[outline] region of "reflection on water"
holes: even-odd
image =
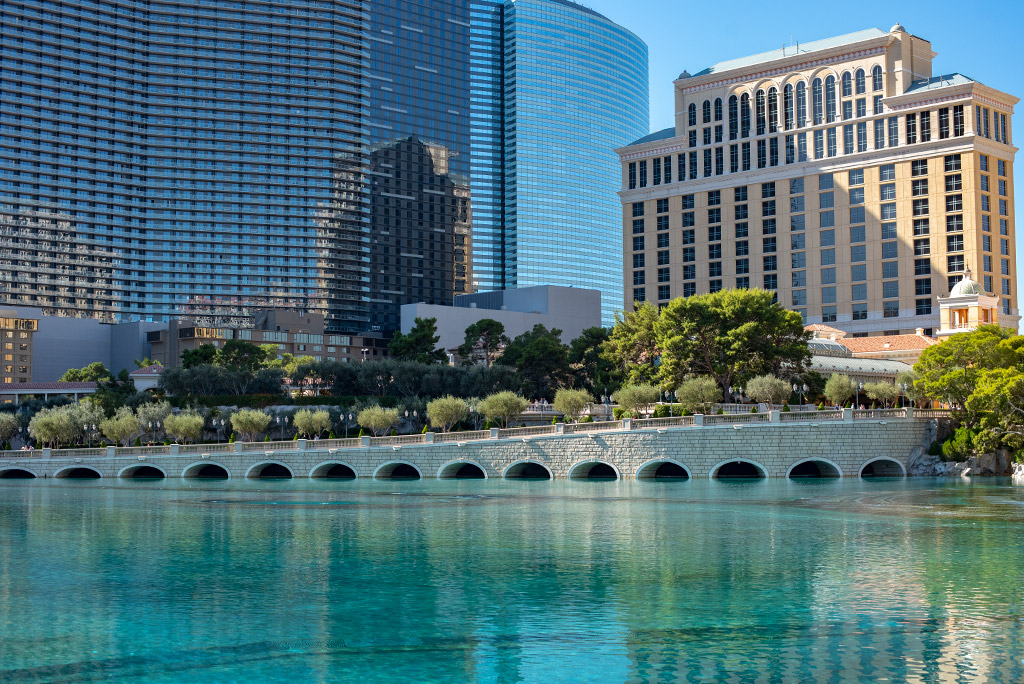
[[[788,481],[418,481],[2,481],[0,487],[0,680],[52,682],[113,681],[594,681],[711,681],[971,680],[1024,681],[1022,570],[1024,566],[1024,490],[1001,481],[875,480]]]

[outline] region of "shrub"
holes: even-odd
[[[817,410],[819,411],[823,411],[825,407],[823,402],[819,402],[819,403],[817,406]]]
[[[961,427],[956,429],[953,435],[942,444],[942,455],[944,460],[949,461],[962,461],[966,460],[974,454],[974,449],[976,437],[975,433],[967,427]]]
[[[624,414],[626,413],[624,409],[620,407],[614,407],[612,411],[614,420],[618,421],[623,419]]]
[[[787,404],[789,403],[785,403],[782,408],[782,412],[790,412],[791,410],[789,405]]]
[[[758,413],[758,408],[757,406],[753,406],[750,411],[750,413],[754,414]]]
[[[720,407],[718,410],[718,415],[724,415],[724,408]]]
[[[932,456],[938,456],[942,455],[942,446],[937,440],[933,440],[930,445],[928,449],[927,453]]]

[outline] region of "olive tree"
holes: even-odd
[[[293,423],[299,433],[308,437],[312,437],[323,433],[330,430],[332,423],[329,412],[325,410],[317,410],[303,409],[296,412],[293,417]]]
[[[746,395],[758,402],[770,405],[780,404],[787,400],[791,393],[791,387],[788,382],[768,374],[752,377],[746,384]]]
[[[447,395],[430,401],[426,405],[426,412],[430,425],[435,428],[440,428],[442,432],[447,432],[458,422],[466,419],[469,414],[469,405],[465,400]]]
[[[833,373],[826,383],[824,390],[824,394],[830,403],[837,406],[843,406],[848,400],[854,396],[857,390],[857,385],[849,376]]]
[[[36,413],[30,421],[29,426],[29,431],[32,436],[41,443],[53,447],[58,447],[62,444],[69,444],[73,442],[81,428],[76,426],[68,406],[61,406],[47,409],[43,409]]]
[[[155,429],[158,423],[164,425],[167,418],[171,413],[172,409],[170,403],[165,401],[147,403],[140,405],[136,410],[141,428],[148,429]],[[154,428],[148,428],[151,424]]]
[[[504,391],[489,395],[482,400],[478,406],[479,412],[489,418],[497,421],[503,427],[507,427],[510,421],[525,411],[529,404],[527,400],[510,391]]]
[[[19,424],[18,418],[13,414],[8,412],[0,413],[0,443],[8,441],[18,430]]]
[[[383,435],[386,431],[394,426],[399,421],[399,413],[397,408],[385,408],[375,405],[363,409],[358,413],[357,422],[361,427],[371,430],[377,436]]]
[[[648,409],[658,402],[661,393],[658,387],[648,384],[625,385],[612,396],[614,402],[618,403],[621,408],[632,417],[643,417],[639,414],[648,412]]]
[[[594,402],[594,397],[590,392],[580,389],[567,389],[563,388],[558,390],[555,395],[553,403],[553,408],[558,412],[562,413],[569,422],[577,422],[588,406]]]
[[[887,407],[896,400],[899,395],[899,391],[895,384],[883,381],[865,383],[864,388],[865,392],[872,401],[879,403],[883,407]]]
[[[140,431],[140,423],[138,417],[129,407],[124,406],[117,409],[115,415],[100,422],[99,427],[103,435],[116,444],[127,446],[132,438]]]
[[[194,411],[183,411],[183,413],[167,415],[164,421],[165,429],[168,435],[174,437],[176,442],[179,441],[183,443],[193,442],[200,438],[205,422],[204,417]]]
[[[676,391],[676,397],[686,411],[707,413],[712,405],[722,399],[722,391],[716,379],[709,376],[700,376],[685,380]]]
[[[271,415],[252,409],[242,409],[232,415],[230,419],[233,430],[241,435],[243,441],[254,441],[258,435],[265,431],[271,420]]]

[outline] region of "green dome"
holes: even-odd
[[[964,278],[955,285],[951,291],[950,296],[953,297],[977,295],[985,294],[980,284],[969,277],[968,273]]]

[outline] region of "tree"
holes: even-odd
[[[915,383],[918,378],[917,374],[912,370],[908,370],[899,372],[895,379],[895,384],[906,400],[912,403],[918,398],[919,393],[915,387]]]
[[[140,424],[138,418],[129,407],[119,407],[113,416],[100,422],[99,427],[104,436],[116,444],[127,446],[129,442],[140,430]]]
[[[434,363],[446,361],[446,351],[436,347],[440,339],[437,333],[437,318],[421,318],[417,317],[414,321],[414,325],[407,334],[396,332],[388,346],[388,355],[397,360],[416,361],[422,363]]]
[[[374,405],[363,409],[357,414],[357,423],[362,427],[371,430],[375,436],[379,436],[383,434],[397,423],[399,418],[399,413],[397,408],[384,408],[378,405]]]
[[[514,367],[520,379],[520,388],[524,396],[552,400],[558,386],[567,384],[569,379],[568,364],[568,347],[560,341],[561,329],[547,329],[543,324],[536,324],[533,329],[518,336],[508,344],[496,364]]]
[[[100,362],[93,362],[80,369],[70,368],[59,378],[58,382],[97,382],[114,378],[107,368]]]
[[[1011,367],[1020,362],[1020,347],[1024,342],[1024,338],[1018,337],[1010,330],[1005,330],[993,325],[987,325],[970,332],[959,333],[951,336],[941,343],[924,349],[913,370],[919,375],[914,387],[924,396],[948,404],[954,416],[972,428],[979,418],[977,413],[969,409],[968,401],[978,384],[979,378],[984,371]]]
[[[0,443],[10,440],[13,435],[18,432],[19,424],[17,416],[9,412],[0,412]]]
[[[151,366],[161,366],[162,368],[162,363],[148,357],[144,357],[143,359],[138,359],[134,360],[137,369],[147,368]]]
[[[518,417],[530,405],[527,400],[510,391],[505,391],[492,394],[486,397],[478,404],[477,409],[480,413],[490,419],[496,420],[503,428],[507,427],[511,420]]]
[[[656,364],[661,353],[654,327],[659,318],[658,308],[652,303],[636,304],[633,312],[615,313],[615,324],[610,334],[605,350],[606,357],[612,362],[626,382],[634,384],[651,384],[658,378]]]
[[[864,385],[864,391],[871,400],[880,404],[883,409],[888,406],[897,399],[899,395],[899,391],[893,383],[882,381],[869,382]]]
[[[260,368],[267,357],[267,351],[255,344],[244,340],[233,339],[227,341],[217,352],[214,360],[215,364],[224,368],[247,371],[253,374]]]
[[[553,406],[556,411],[562,413],[569,422],[577,422],[587,407],[595,401],[594,397],[590,392],[580,389],[568,389],[564,388],[557,391],[554,398]]]
[[[640,418],[645,413],[649,412],[650,407],[657,403],[661,395],[659,388],[649,384],[640,384],[638,385],[626,385],[620,388],[613,396],[613,400],[627,413],[632,417]]]
[[[205,418],[195,411],[184,411],[180,413],[168,415],[165,419],[164,423],[167,434],[175,438],[175,440],[184,443],[194,442],[200,438],[205,422]]]
[[[857,391],[857,385],[849,376],[833,373],[826,382],[824,389],[824,395],[829,402],[833,405],[843,407],[848,400],[854,396]]]
[[[610,328],[592,327],[582,331],[580,335],[570,342],[568,356],[569,371],[573,378],[574,386],[589,390],[595,397],[607,392],[620,384],[622,374],[607,352],[611,333]]]
[[[722,398],[722,391],[716,380],[708,376],[700,376],[685,380],[676,390],[676,398],[687,411],[707,414],[713,404],[719,402]]]
[[[745,391],[747,396],[760,403],[764,403],[769,405],[780,404],[788,399],[792,390],[790,384],[769,374],[752,377],[747,382]]]
[[[105,417],[105,413],[101,404],[90,396],[82,399],[76,404],[72,404],[65,407],[69,414],[76,429],[76,439],[82,437],[86,432],[91,431],[91,426],[99,424]]]
[[[143,431],[148,430],[158,431],[157,424],[164,425],[168,416],[171,414],[172,408],[169,402],[165,401],[160,401],[143,404],[137,408],[136,412]]]
[[[663,351],[657,375],[663,385],[674,386],[689,374],[704,374],[715,378],[724,393],[733,385],[760,374],[769,373],[777,377],[789,377],[803,371],[810,358],[807,342],[811,334],[804,330],[801,314],[785,309],[773,300],[773,293],[765,290],[734,289],[676,299],[664,308],[654,327],[658,347]]]
[[[186,349],[181,352],[182,367],[187,369],[202,365],[213,365],[217,355],[217,348],[212,344],[200,344],[196,349],[192,350]]]
[[[33,416],[29,423],[29,432],[33,438],[45,445],[52,447],[58,447],[62,444],[72,444],[80,429],[76,428],[68,405],[59,407],[41,409]]]
[[[257,410],[247,409],[242,409],[231,415],[230,420],[233,430],[241,435],[243,441],[255,441],[256,438],[267,429],[271,419],[270,415]]]
[[[478,356],[482,354],[486,366],[491,366],[499,351],[509,343],[509,339],[505,334],[505,326],[500,322],[487,317],[469,325],[465,331],[465,342],[457,348],[458,354],[466,362],[470,362]]]
[[[1024,448],[1024,375],[1018,367],[986,370],[979,374],[976,386],[967,403],[967,410],[973,415],[982,417],[981,441],[987,446],[994,448],[1002,443],[1015,450]]]
[[[457,423],[467,418],[469,414],[469,404],[463,399],[454,397],[450,395],[429,401],[426,405],[426,412],[430,425],[435,428],[440,428],[442,432],[447,432]]]
[[[296,412],[293,417],[293,423],[299,433],[309,437],[319,435],[331,429],[332,423],[329,412],[325,410],[317,410],[303,409]]]

